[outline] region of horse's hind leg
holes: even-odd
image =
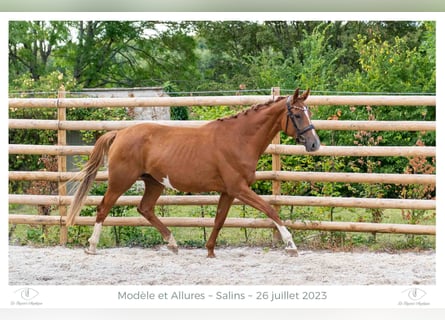
[[[161,194],[164,188],[164,186],[158,182],[151,176],[144,177],[145,187],[145,191],[143,197],[137,210],[142,215],[160,232],[164,240],[164,241],[168,242],[167,248],[176,254],[178,251],[178,247],[175,239],[173,235],[170,230],[166,227],[154,213],[154,207],[157,200]]]
[[[127,175],[124,179],[124,175],[113,175],[110,170],[109,177],[109,184],[106,192],[101,202],[97,208],[96,222],[95,223],[93,232],[91,236],[88,240],[89,244],[90,244],[88,249],[85,249],[85,252],[89,254],[96,254],[97,245],[99,241],[102,225],[104,221],[108,215],[111,209],[121,195],[130,188],[132,184],[136,181],[137,177],[132,177]]]
[[[89,244],[89,248],[84,250],[87,254],[96,254],[97,245],[99,241],[103,222],[107,216],[112,207],[119,197],[124,191],[121,193],[116,193],[109,189],[108,189],[103,198],[100,204],[98,205],[97,210],[96,220],[93,232],[91,236],[88,240]]]

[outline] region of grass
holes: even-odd
[[[299,248],[308,249],[361,250],[361,249],[390,251],[397,250],[422,250],[435,248],[435,236],[409,235],[397,234],[312,231],[292,230],[295,242]],[[372,222],[373,216],[370,210],[362,209],[303,207],[294,207],[282,206],[281,211],[281,218],[295,220],[349,221],[356,222]],[[151,227],[104,227],[98,247],[130,246],[138,246],[147,247],[161,245],[163,241],[158,231]],[[265,248],[283,245],[273,241],[273,229],[222,228],[218,238],[217,246],[261,246]],[[11,244],[55,245],[59,244],[59,226],[43,226],[9,225],[9,240]],[[156,210],[157,216],[194,217],[214,217],[216,206],[157,206]],[[171,229],[179,245],[189,247],[203,247],[211,232],[211,228],[186,228],[172,227]],[[69,229],[68,246],[86,246],[88,239],[92,232],[92,226],[76,226]],[[228,217],[265,218],[264,214],[248,206],[232,206]],[[380,217],[382,223],[408,223],[406,214],[400,210],[388,209],[382,211]],[[37,208],[32,206],[10,205],[10,214],[37,214]],[[425,224],[435,224],[435,211],[428,211],[423,213],[420,223]],[[119,215],[134,216],[139,215],[134,207],[126,207],[125,211],[120,211]]]

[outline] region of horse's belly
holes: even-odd
[[[212,149],[207,141],[204,140],[200,143],[194,141],[195,137],[188,139],[184,139],[188,143],[152,145],[147,151],[145,158],[145,168],[146,172],[152,175],[156,180],[167,188],[174,189],[185,192],[196,192],[223,191],[223,184],[218,169],[218,163]]]
[[[191,170],[189,172],[185,173],[174,172],[174,170],[159,176],[159,178],[156,177],[159,183],[163,184],[166,188],[184,192],[190,192],[194,193],[216,191],[220,192],[224,191],[224,186],[221,180],[216,175],[201,174],[198,172]]]

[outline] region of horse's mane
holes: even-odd
[[[246,115],[251,111],[257,111],[259,110],[267,107],[274,103],[279,101],[285,98],[281,96],[270,100],[265,103],[259,104],[254,105],[249,108],[238,113],[234,115],[229,116],[222,118],[217,119],[218,121],[222,121],[234,119],[238,118],[241,115]]]

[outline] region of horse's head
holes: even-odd
[[[295,91],[293,96],[289,96],[286,101],[286,107],[287,115],[282,121],[282,129],[286,134],[295,138],[296,142],[305,146],[306,150],[310,152],[319,150],[320,144],[320,140],[310,119],[311,113],[308,107],[305,103],[311,89],[309,89],[299,96],[299,87]]]

